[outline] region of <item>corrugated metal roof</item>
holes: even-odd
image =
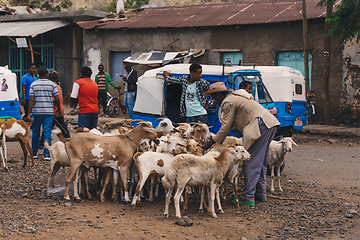
[[[56,29],[70,24],[64,21],[32,21],[30,22],[6,22],[0,23],[0,36],[26,37],[31,36],[31,37],[35,37],[36,35],[44,33],[54,29]]]
[[[98,21],[79,22],[78,25],[85,29],[97,28],[102,29],[137,28],[174,28],[189,27],[212,26],[238,25],[245,24],[256,24],[295,21],[302,19],[302,2],[298,2],[252,3],[216,4],[199,5],[176,7],[167,7],[147,8],[125,12],[125,18],[116,19],[108,21]],[[318,1],[307,1],[307,14],[308,20],[325,16],[325,8],[316,7]],[[338,0],[337,4],[342,1]]]

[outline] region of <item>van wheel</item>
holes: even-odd
[[[271,176],[271,170],[268,164],[267,172],[267,176]],[[284,172],[283,171],[285,166],[285,162],[281,165],[280,169],[280,173]],[[274,170],[274,174],[276,174],[276,167]]]

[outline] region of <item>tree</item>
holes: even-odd
[[[36,7],[50,11],[61,11],[61,9],[66,9],[71,7],[73,3],[72,2],[71,0],[62,0],[60,3],[56,4],[53,2],[56,0],[10,0],[9,3],[12,6],[32,6]]]
[[[330,61],[331,39],[331,35],[330,31],[331,27],[331,21],[328,20],[332,18],[333,14],[333,12],[332,14],[333,8],[334,0],[322,0],[319,4],[325,5],[326,7],[326,11],[325,32],[325,37],[324,58],[324,67],[323,88],[322,100],[323,104],[323,120],[325,125],[329,125],[330,123],[330,109],[329,88],[330,66]]]
[[[331,23],[330,34],[332,34],[340,37],[340,40],[345,43],[346,41],[350,40],[355,37],[359,42],[360,38],[360,2],[357,0],[343,0],[340,6],[338,6],[335,12],[326,19],[326,21]],[[323,0],[318,4],[322,6],[326,4],[326,0]],[[332,0],[332,4],[335,2]]]

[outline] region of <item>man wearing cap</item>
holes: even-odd
[[[211,96],[220,107],[219,112],[219,119],[222,125],[218,133],[211,139],[204,143],[204,149],[208,149],[215,143],[222,143],[233,127],[235,127],[244,134],[243,138],[244,146],[251,155],[250,161],[244,161],[243,165],[245,176],[245,186],[239,205],[254,206],[256,201],[266,201],[266,182],[267,162],[269,145],[275,134],[280,124],[276,118],[257,102],[254,100],[253,96],[244,89],[228,93],[231,89],[227,88],[223,82],[218,82],[211,85],[209,90],[205,94],[205,96]]]
[[[169,76],[169,72],[165,71],[163,72],[163,76],[167,82],[176,83],[182,85],[182,92],[180,104],[180,117],[186,117],[186,122],[200,122],[208,124],[208,120],[207,111],[208,107],[214,105],[214,101],[212,99],[208,100],[203,94],[209,89],[210,85],[207,81],[201,79],[202,75],[202,68],[200,64],[194,63],[189,67],[190,75],[185,75],[179,78]]]

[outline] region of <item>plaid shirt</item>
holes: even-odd
[[[175,77],[171,77],[169,76],[165,78],[165,82],[169,82],[179,84],[183,85],[182,86],[182,91],[180,103],[180,117],[182,117],[186,116],[185,99],[186,91],[187,87],[189,84],[189,79],[188,75],[184,75],[179,78]],[[210,88],[210,84],[206,80],[200,79],[201,80],[197,81],[196,88],[198,97],[200,101],[200,104],[205,108],[207,102],[210,106],[214,106],[215,102],[212,98],[207,99],[204,95],[205,92]]]

